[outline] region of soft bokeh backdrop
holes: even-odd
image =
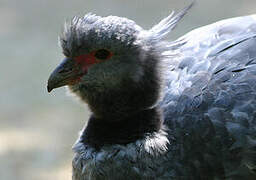
[[[71,179],[71,160],[73,155],[71,148],[77,137],[77,133],[86,122],[89,113],[86,106],[66,96],[65,88],[58,89],[49,95],[46,90],[47,77],[63,57],[61,50],[57,43],[58,35],[61,31],[63,23],[66,19],[70,19],[75,15],[83,15],[89,11],[103,16],[110,15],[124,16],[134,20],[143,27],[149,28],[171,12],[171,10],[180,10],[190,2],[186,0],[108,0],[77,0],[73,1],[67,0],[0,0],[0,123],[0,180],[46,180],[66,180]],[[168,38],[174,39],[195,28],[204,25],[226,18],[256,13],[256,0],[198,0],[195,6]]]

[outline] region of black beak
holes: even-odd
[[[62,62],[51,74],[48,80],[47,90],[50,92],[54,89],[60,87],[71,84],[78,78],[79,78],[79,68],[71,58],[65,58]]]

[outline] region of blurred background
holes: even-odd
[[[73,154],[71,148],[77,137],[78,132],[85,124],[89,114],[87,107],[71,97],[66,96],[66,88],[60,88],[48,94],[46,88],[47,80],[50,73],[63,58],[60,48],[57,44],[58,35],[61,31],[64,21],[70,19],[75,15],[83,15],[88,12],[92,12],[102,16],[111,15],[124,16],[134,20],[144,28],[149,28],[171,12],[171,10],[180,10],[191,2],[187,0],[117,0],[107,0],[103,1],[95,0],[24,0],[0,0],[0,90],[1,94],[0,99],[0,180],[26,180],[30,179],[37,180],[71,180],[71,162]],[[175,30],[168,39],[174,39],[193,29],[222,19],[256,13],[256,0],[197,0],[196,4]]]

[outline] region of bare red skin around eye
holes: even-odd
[[[85,73],[87,73],[87,71],[89,67],[90,66],[96,63],[98,63],[102,60],[98,60],[95,56],[95,53],[98,51],[92,51],[92,52],[88,54],[84,54],[76,57],[74,59],[77,64],[78,65],[82,67],[82,71]],[[106,58],[106,60],[110,58],[110,56],[111,58],[113,54],[110,51],[110,55]]]
[[[77,65],[81,66],[82,67],[82,71],[86,73],[87,71],[89,66],[94,64],[98,62],[98,60],[94,57],[94,53],[92,54],[91,52],[90,54],[86,54],[75,57],[74,60],[76,61]]]
[[[80,67],[83,73],[75,78],[71,79],[70,78],[69,84],[71,85],[78,84],[76,83],[80,82],[82,76],[87,73],[89,67],[94,64],[101,62],[103,60],[99,60],[95,57],[95,53],[98,51],[92,51],[92,52],[88,54],[84,54],[76,57],[74,58],[73,58],[76,63],[76,65]],[[111,58],[113,54],[110,52],[109,56],[104,60],[107,60]]]

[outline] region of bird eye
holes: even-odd
[[[105,49],[100,49],[96,51],[94,55],[97,59],[101,60],[105,60],[111,57],[111,52]]]

